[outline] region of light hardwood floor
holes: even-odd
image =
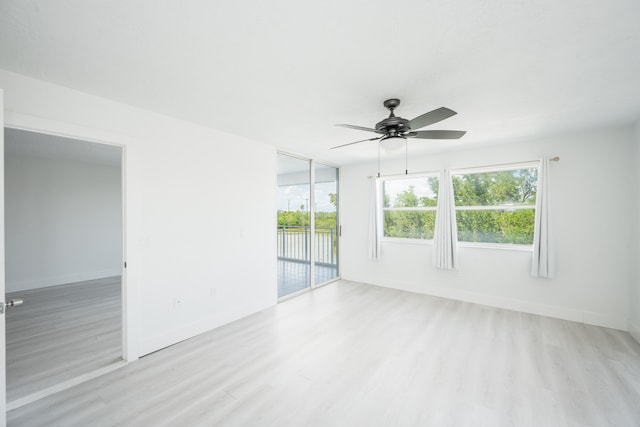
[[[24,305],[8,309],[6,321],[7,341],[7,401],[11,402],[30,394],[102,367],[121,359],[121,301],[120,278],[114,277],[7,294],[8,299],[21,298],[25,301]]]
[[[8,413],[10,426],[357,426],[640,426],[640,345],[625,332],[345,281],[339,281],[238,321],[157,352],[109,374]]]

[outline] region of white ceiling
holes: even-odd
[[[468,134],[459,142],[411,141],[409,150],[427,152],[517,141],[543,135],[631,122],[640,118],[640,7],[638,0],[491,0],[329,0],[314,2],[291,0],[215,2],[198,0],[188,2],[140,0],[115,2],[4,0],[0,3],[0,68],[24,74],[247,137],[339,165],[376,157],[375,142],[332,151],[329,147],[369,137],[370,133],[334,127],[339,122],[371,127],[386,116],[382,101],[393,96],[403,100],[396,114],[409,119],[442,105],[458,111],[458,115],[430,128],[468,130]]]

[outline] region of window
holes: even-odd
[[[383,236],[393,238],[433,239],[434,233],[439,180],[436,174],[388,179],[383,180]]]
[[[533,241],[537,180],[537,164],[526,167],[468,173],[461,171],[452,173],[456,210],[458,241],[467,242],[531,245]]]

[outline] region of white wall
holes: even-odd
[[[634,193],[636,201],[633,220],[633,259],[632,263],[633,267],[633,274],[630,286],[629,311],[630,309],[629,320],[629,331],[639,343],[640,341],[640,247],[640,122],[638,122],[635,128],[634,141],[634,160],[635,182]]]
[[[5,92],[5,125],[76,136],[82,139],[103,141],[125,145],[126,214],[125,231],[127,261],[125,299],[125,315],[130,326],[126,339],[128,360],[137,357],[273,305],[277,302],[275,225],[276,159],[275,148],[256,142],[26,77],[0,70],[0,86]]]
[[[633,238],[631,232],[634,187],[633,172],[635,165],[632,156],[632,129],[619,128],[561,136],[512,145],[504,145],[475,150],[450,152],[420,158],[410,157],[410,167],[414,172],[437,170],[444,167],[459,168],[539,159],[542,155],[560,156],[560,161],[551,163],[550,171],[557,259],[557,278],[550,280],[530,278],[531,252],[466,247],[460,248],[460,271],[444,271],[433,268],[431,263],[432,247],[426,244],[382,243],[382,259],[373,262],[367,258],[368,196],[367,175],[375,175],[376,163],[341,168],[342,188],[342,223],[341,260],[343,278],[417,292],[436,295],[627,330],[629,309],[628,294],[631,272]],[[404,162],[383,160],[383,174],[404,172]]]
[[[11,292],[120,275],[122,246],[121,174],[120,167],[86,163],[58,158],[46,158],[25,154],[6,152],[5,157],[5,211],[6,291]],[[7,137],[6,144],[11,143]]]

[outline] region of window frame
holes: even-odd
[[[487,166],[457,169],[450,170],[450,174],[452,181],[454,176],[509,171],[525,169],[535,169],[539,171],[539,161],[532,161],[530,162],[520,162],[491,166]],[[494,242],[467,242],[458,240],[458,246],[461,247],[521,251],[533,252],[533,244],[498,243]],[[526,209],[534,211],[535,218],[536,203],[532,205],[511,205],[455,206],[456,213],[459,211],[477,211],[486,210],[505,211]],[[536,198],[537,196],[537,181],[536,183]]]
[[[385,182],[390,181],[395,181],[435,177],[440,181],[441,177],[441,172],[437,171],[426,172],[411,174],[391,175],[380,177],[379,193],[378,196],[380,201],[379,205],[380,211],[380,224],[379,229],[381,242],[419,244],[433,244],[433,238],[431,239],[386,236],[384,228],[385,211],[430,211],[437,212],[437,206],[423,207],[412,207],[390,208],[385,208],[384,204],[385,186]]]

